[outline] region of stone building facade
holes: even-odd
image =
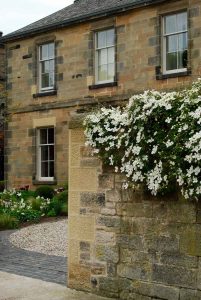
[[[15,32],[1,38],[1,42],[5,44],[6,52],[7,88],[7,103],[9,115],[9,121],[6,129],[5,166],[5,174],[8,187],[15,186],[28,185],[32,188],[41,183],[56,184],[60,185],[66,183],[68,176],[68,128],[70,112],[86,110],[96,105],[118,104],[128,100],[130,96],[146,89],[171,90],[179,89],[187,85],[201,75],[201,4],[199,0],[147,1],[104,1],[78,0],[72,5],[57,13]],[[50,134],[50,140],[46,137]]]

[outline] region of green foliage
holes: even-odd
[[[54,209],[50,209],[52,210],[48,211],[47,216],[50,217],[56,217],[56,213]]]
[[[17,228],[19,224],[18,220],[14,217],[7,214],[0,214],[0,230],[13,229]]]
[[[64,203],[68,201],[68,191],[64,191],[60,193],[53,198],[57,198],[59,202],[60,202]]]
[[[63,203],[62,205],[60,214],[63,216],[68,216],[68,204],[67,203]]]
[[[22,223],[30,221],[40,222],[39,221],[41,217],[41,212],[31,209],[24,209],[20,211],[13,211],[9,214],[11,214],[11,216],[13,216],[17,219]]]
[[[41,210],[41,206],[42,202],[41,198],[29,198],[30,203],[31,201],[31,206],[33,210],[40,211]]]
[[[27,199],[35,196],[35,191],[28,190],[26,191],[25,189],[24,191],[20,191],[21,195],[22,198],[26,200]]]
[[[54,197],[50,203],[50,210],[54,210],[57,217],[58,216],[61,214],[62,206],[62,202],[57,199],[59,198],[55,197]]]
[[[38,187],[35,192],[35,196],[37,197],[38,196],[43,197],[47,199],[47,198],[52,199],[54,196],[54,190],[51,186],[45,185]]]

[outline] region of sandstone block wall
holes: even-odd
[[[113,297],[117,299],[128,300],[132,299],[141,300],[159,299],[164,300],[201,300],[201,205],[193,202],[187,202],[176,195],[170,195],[164,198],[157,198],[147,195],[140,186],[133,190],[122,190],[123,176],[102,167],[100,161],[90,155],[90,150],[84,146],[84,137],[82,129],[70,129],[69,140],[69,162],[70,166],[69,173],[69,222],[68,287],[89,291],[104,296]]]
[[[66,108],[62,110],[50,110],[16,114],[11,114],[6,125],[5,161],[6,163],[5,170],[5,178],[8,188],[18,188],[27,185],[34,190],[38,183],[36,175],[37,161],[36,136],[37,128],[53,126],[55,129],[55,180],[52,184],[59,185],[63,185],[67,183],[68,173],[68,126],[69,112]]]

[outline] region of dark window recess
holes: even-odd
[[[113,87],[118,85],[117,81],[112,82],[99,84],[91,85],[88,87],[90,91],[91,90],[96,89],[109,87]]]
[[[32,58],[32,54],[28,54],[26,55],[25,55],[21,58],[25,59]]]
[[[33,94],[33,98],[44,97],[48,96],[52,96],[57,95],[57,90],[51,90],[53,91],[48,91],[39,93]]]

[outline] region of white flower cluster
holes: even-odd
[[[198,79],[191,88],[178,92],[168,92],[146,91],[142,94],[133,96],[130,100],[128,105],[123,109],[119,108],[102,108],[95,112],[88,115],[84,124],[86,128],[85,133],[87,140],[87,145],[91,146],[94,153],[98,153],[104,162],[114,166],[116,172],[121,172],[127,175],[128,181],[124,184],[125,188],[129,186],[128,182],[140,183],[145,183],[148,189],[154,195],[167,192],[176,183],[180,186],[185,197],[198,199],[201,194],[201,130],[200,126],[201,122],[201,79]]]

